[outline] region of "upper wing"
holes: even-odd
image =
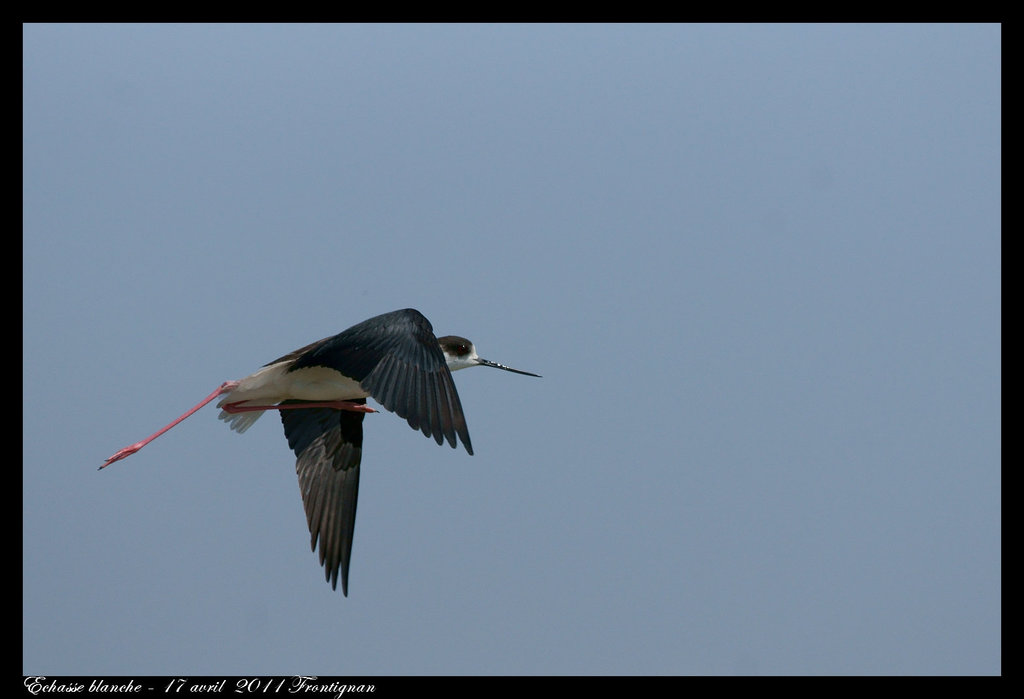
[[[473,453],[465,418],[453,380],[429,321],[415,309],[404,309],[375,317],[354,326],[335,336],[307,346],[295,360],[289,371],[312,366],[331,367],[360,382],[364,390],[387,409],[406,419],[409,425],[442,444],[445,438],[452,447],[456,447],[456,435],[460,438],[468,453]]]

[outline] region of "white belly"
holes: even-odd
[[[289,399],[322,401],[335,400],[349,400],[368,397],[368,393],[355,381],[334,370],[323,367],[308,367],[288,372],[289,363],[284,362],[266,367],[239,381],[238,386],[221,400],[217,406],[245,401],[241,405],[273,404]]]
[[[252,405],[272,405],[288,399],[316,401],[351,400],[370,396],[356,381],[345,376],[334,370],[323,367],[309,367],[287,372],[291,362],[283,362],[263,368],[251,375],[240,380],[237,387],[218,401],[218,408],[230,403],[238,403],[243,406]],[[243,433],[263,413],[254,411],[242,413],[221,413],[219,417],[229,423],[232,429]]]

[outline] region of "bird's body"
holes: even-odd
[[[479,358],[472,343],[460,336],[435,337],[429,321],[415,309],[403,309],[371,318],[331,337],[313,343],[273,361],[241,380],[226,382],[193,409],[147,439],[120,450],[100,468],[131,454],[218,396],[222,418],[237,432],[245,432],[266,410],[279,410],[288,443],[297,456],[296,468],[314,550],[319,540],[320,560],[328,580],[336,587],[340,568],[343,592],[347,597],[347,581],[357,499],[362,447],[362,425],[365,413],[375,411],[364,404],[370,397],[440,444],[447,440],[454,449],[460,440],[469,454],[473,453],[466,422],[450,371],[473,366],[489,366],[532,376],[538,376]]]
[[[336,400],[349,401],[369,397],[369,393],[362,389],[359,382],[333,369],[317,366],[291,370],[296,359],[285,357],[270,363],[237,383],[216,406],[222,408],[229,404],[239,407],[246,407],[279,403],[286,400],[307,401],[329,401]],[[240,433],[244,432],[262,415],[263,411],[231,412],[222,409],[219,418],[229,423],[230,428]]]

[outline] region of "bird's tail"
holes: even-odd
[[[222,410],[218,417],[229,424],[230,429],[239,433],[244,433],[262,415],[264,411],[256,411],[235,413],[231,413]]]

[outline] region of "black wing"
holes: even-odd
[[[311,547],[315,552],[319,538],[319,557],[327,579],[336,590],[340,567],[343,593],[347,597],[347,586],[356,512],[361,454],[363,413],[330,408],[282,409],[280,414],[289,445],[297,455],[296,469],[311,537]],[[283,403],[298,404],[304,402],[290,400]],[[365,404],[365,398],[351,402]]]
[[[452,376],[430,322],[415,309],[405,309],[381,315],[358,324],[333,337],[312,344],[292,355],[300,353],[288,371],[311,366],[323,366],[335,369],[360,382],[364,390],[387,409],[406,419],[411,426],[442,444],[445,439],[455,449],[457,434],[469,454],[473,453],[466,422]]]

